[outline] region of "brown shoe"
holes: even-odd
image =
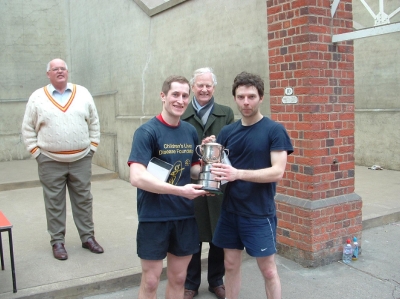
[[[191,290],[187,289],[185,289],[184,292],[184,299],[192,299],[196,296],[198,295],[198,291]]]
[[[68,255],[66,251],[63,243],[55,243],[52,247],[53,255],[56,259],[60,260],[64,260],[68,259]]]
[[[218,299],[225,299],[225,286],[223,285],[219,285],[221,286],[213,287],[209,286],[208,290],[212,293],[214,293]]]
[[[82,248],[89,249],[91,252],[99,254],[104,252],[103,248],[98,244],[94,237],[90,237],[86,242],[82,243]]]

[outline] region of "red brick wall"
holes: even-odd
[[[354,55],[353,41],[331,44],[332,34],[352,31],[352,7],[351,0],[341,0],[335,16],[331,17],[331,0],[301,1],[272,1],[267,1],[267,14],[270,70],[271,118],[284,124],[290,136],[295,149],[294,153],[288,157],[287,171],[277,190],[280,194],[285,195],[285,202],[277,202],[279,223],[278,241],[286,252],[297,252],[301,259],[335,259],[339,254],[343,240],[350,236],[359,234],[361,230],[361,197],[345,196],[354,192]],[[284,87],[292,87],[299,103],[283,105]],[[308,202],[308,208],[297,206]],[[309,202],[321,201],[315,204]],[[321,260],[319,264],[327,263]],[[334,200],[322,201],[330,198]]]
[[[277,200],[277,207],[278,227],[277,231],[278,253],[294,260],[307,267],[313,267],[327,264],[341,259],[342,247],[347,238],[351,238],[354,236],[361,240],[362,220],[362,215],[361,211],[362,205],[361,199],[358,197],[353,201],[345,202],[328,206],[318,209],[309,209],[300,207],[284,202]]]

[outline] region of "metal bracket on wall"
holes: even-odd
[[[334,43],[362,38],[369,37],[391,33],[400,32],[400,22],[396,23],[390,24],[390,19],[394,16],[400,12],[400,7],[399,7],[391,13],[389,15],[384,12],[384,7],[383,0],[379,0],[379,11],[376,15],[373,11],[365,1],[366,0],[359,0],[374,19],[375,22],[374,27],[370,28],[362,29],[351,32],[341,34],[333,35],[332,38],[332,42]],[[331,7],[331,17],[333,18],[335,14],[340,1],[341,0],[333,0]]]

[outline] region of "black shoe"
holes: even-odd
[[[68,255],[66,251],[63,243],[55,243],[52,247],[53,255],[56,259],[60,260],[64,260],[68,259]]]
[[[89,250],[94,253],[103,253],[104,251],[102,247],[98,244],[94,237],[90,237],[86,242],[82,243],[82,247]]]
[[[221,286],[213,287],[209,286],[208,290],[212,293],[214,293],[218,299],[225,299],[225,286],[223,285],[219,285]]]
[[[196,296],[198,295],[198,291],[191,290],[187,289],[185,289],[184,292],[184,299],[192,299]]]

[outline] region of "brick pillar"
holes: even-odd
[[[330,35],[352,31],[352,0],[341,0],[335,16],[330,18],[330,0],[312,1],[268,0],[267,5],[267,15],[269,48],[271,117],[285,126],[292,140],[295,150],[289,157],[285,176],[278,186],[276,199],[278,222],[277,238],[278,244],[278,253],[293,260],[306,267],[314,267],[327,264],[341,259],[343,245],[348,237],[357,236],[361,241],[362,221],[362,200],[354,191],[354,54],[352,41],[332,44]],[[293,95],[285,96],[284,91],[287,86],[293,88]]]

